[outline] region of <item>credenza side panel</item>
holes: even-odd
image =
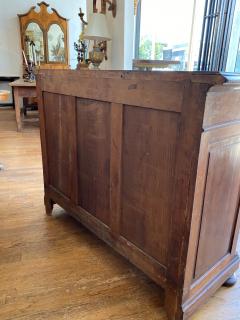
[[[207,158],[207,165],[205,169],[205,186],[202,205],[201,224],[195,272],[194,278],[198,278],[209,270],[222,260],[226,256],[231,255],[234,235],[236,230],[236,224],[239,208],[240,180],[240,136],[227,136],[227,129],[225,129],[226,136],[221,136],[221,129],[219,129],[220,133],[219,137],[217,137],[218,130],[215,130],[214,135],[210,132],[203,133],[203,137],[206,141],[206,149],[202,150]]]

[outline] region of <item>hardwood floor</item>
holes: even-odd
[[[46,217],[43,202],[43,186],[39,134],[39,130],[34,123],[28,123],[22,133],[17,133],[14,118],[14,112],[10,110],[0,110],[0,161],[6,169],[0,173],[0,320],[92,320],[139,320],[143,319],[152,320],[166,320],[163,304],[163,291],[129,263],[114,252],[58,207],[55,208],[53,217]],[[240,282],[232,289],[222,288],[193,316],[191,320],[235,320],[240,319]]]

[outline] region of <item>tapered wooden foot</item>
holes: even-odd
[[[46,196],[45,195],[44,200],[46,213],[47,215],[51,215],[52,213],[53,208],[54,204],[55,203],[51,200],[53,199],[51,199]]]
[[[227,279],[227,281],[222,285],[226,287],[231,287],[235,285],[237,282],[237,277],[235,273],[231,276],[231,277]]]

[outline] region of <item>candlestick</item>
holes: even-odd
[[[32,46],[32,52],[33,62],[35,65],[35,52],[33,44]]]
[[[35,47],[34,50],[34,64],[37,65],[37,55]]]
[[[24,50],[22,50],[23,55],[26,67],[27,65],[28,67],[28,64],[26,56]]]

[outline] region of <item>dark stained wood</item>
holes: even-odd
[[[114,237],[114,234],[117,238],[120,233],[121,202],[122,178],[121,172],[122,170],[122,152],[123,118],[123,105],[111,103],[111,134],[110,132],[111,139],[111,149],[110,172],[110,196],[111,228]]]
[[[207,102],[205,112],[205,116],[203,126],[205,130],[214,126],[220,126],[225,124],[229,122],[233,122],[240,121],[239,111],[240,99],[239,95],[235,94],[235,90],[239,90],[238,84],[228,84],[224,86],[216,86],[211,89],[207,96]]]
[[[115,103],[141,106],[145,108],[149,108],[170,111],[180,112],[183,98],[182,86],[181,82],[166,82],[162,81],[158,83],[151,80],[144,80],[138,79],[122,81],[122,79],[109,78],[102,81],[100,79],[96,87],[96,79],[93,77],[84,78],[84,82],[79,82],[74,77],[69,79],[67,84],[59,77],[54,78],[56,79],[46,78],[43,84],[44,86],[43,91],[47,90],[56,93],[62,92],[63,94],[77,96],[84,98],[91,99],[94,97],[94,99],[102,101],[110,101]],[[160,85],[163,90],[158,90]]]
[[[46,145],[47,147],[48,160],[49,180],[49,184],[51,185],[65,195],[66,197],[71,198],[74,196],[74,189],[75,185],[73,183],[75,171],[75,163],[74,165],[75,157],[74,148],[76,143],[75,128],[72,123],[76,117],[75,114],[75,98],[67,96],[48,93],[44,93],[43,99],[45,105],[49,106],[44,110],[45,116],[45,122],[46,136],[48,136]],[[51,151],[55,150],[55,152]]]
[[[208,145],[208,150],[204,150],[207,158],[208,156],[208,163],[206,175],[206,180],[205,195],[203,204],[202,219],[195,274],[195,277],[201,276],[208,270],[210,266],[213,266],[226,255],[231,252],[232,242],[236,224],[236,218],[238,213],[239,207],[240,173],[240,137],[236,137],[227,139],[224,135],[224,141],[213,142],[213,144]],[[203,133],[203,139],[209,139],[211,133]]]
[[[170,228],[170,221],[171,199],[174,187],[174,168],[177,144],[177,138],[179,127],[179,113],[163,112],[155,110],[125,106],[124,118],[123,139],[122,196],[121,233],[125,238],[144,250],[148,254],[156,259],[165,266],[167,265],[167,252]],[[165,140],[161,137],[169,137]]]
[[[240,90],[232,89],[232,95],[236,95],[229,104],[231,120],[224,107],[214,109],[215,100],[209,96],[216,90],[224,96],[226,86],[237,88],[237,84],[222,85],[227,80],[218,74],[177,72],[168,73],[116,72],[112,71],[98,72],[46,71],[39,74],[38,89],[39,95],[49,96],[49,103],[45,98],[39,112],[44,114],[41,121],[43,156],[44,170],[48,171],[45,175],[45,194],[47,214],[51,208],[52,203],[57,203],[103,240],[141,269],[158,284],[165,289],[165,305],[169,320],[179,320],[186,319],[235,272],[239,264],[239,258],[235,251],[240,224],[239,211],[240,175],[238,171],[240,158],[239,147],[240,135],[239,112],[235,105],[239,98]],[[60,163],[53,162],[56,168],[66,168],[60,155],[62,151],[65,156],[64,161],[69,161],[72,171],[53,171],[53,165],[50,160],[54,153]],[[56,132],[63,131],[67,135],[67,127],[69,139]],[[217,125],[214,119],[221,119],[221,126]],[[65,115],[63,128],[60,120]],[[62,187],[61,178],[67,186]],[[73,194],[77,192],[77,201]]]
[[[77,135],[78,157],[78,186],[78,205],[101,220],[109,226],[110,202],[110,194],[109,190],[110,182],[110,107],[109,103],[92,100],[77,99]]]

